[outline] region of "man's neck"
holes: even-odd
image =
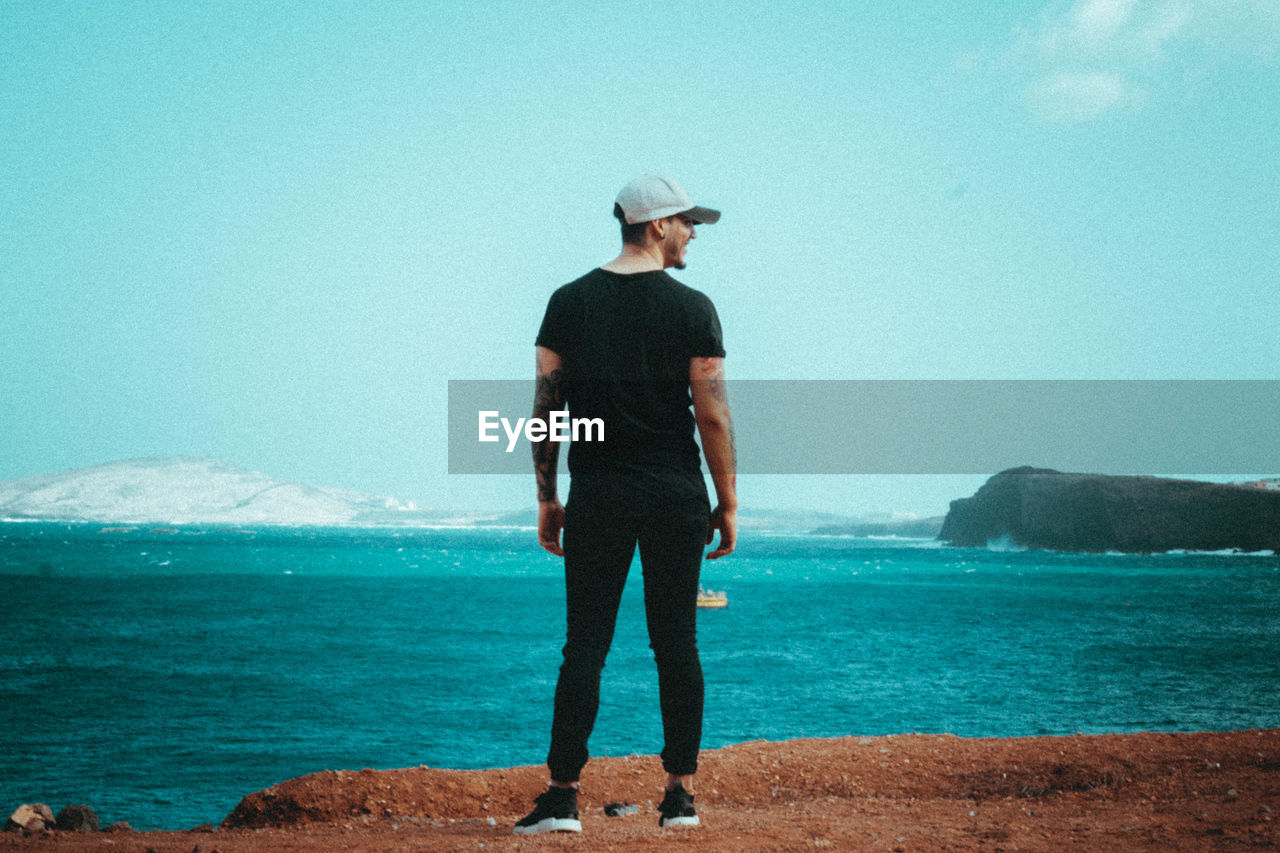
[[[658,246],[640,247],[625,245],[619,255],[612,261],[602,266],[601,269],[620,274],[629,274],[661,270],[664,266],[661,250]]]

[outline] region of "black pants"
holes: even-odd
[[[601,674],[612,639],[622,592],[637,543],[640,551],[648,632],[658,671],[660,699],[665,743],[661,755],[665,771],[682,776],[696,772],[702,725],[704,683],[696,642],[696,601],[709,512],[706,490],[699,473],[695,480],[685,477],[667,489],[638,488],[619,475],[574,475],[563,532],[567,605],[567,636],[555,695],[554,716],[548,764],[553,781],[576,782],[588,759],[587,743],[597,715]]]

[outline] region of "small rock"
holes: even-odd
[[[193,833],[212,833],[216,831],[215,827],[211,824],[205,823],[192,828],[189,831]]]
[[[1235,788],[1227,789],[1226,796],[1233,799],[1239,796],[1238,792]]]
[[[1257,813],[1262,814],[1272,814],[1272,809],[1265,805],[1261,805]]]
[[[612,802],[604,805],[604,812],[607,817],[618,817],[639,812],[639,807],[633,804],[618,802]]]
[[[54,823],[50,808],[43,804],[22,804],[11,815],[6,822],[5,829],[11,832],[39,833]]]
[[[99,819],[92,809],[86,805],[68,805],[58,813],[56,821],[57,828],[65,831],[86,832],[96,832],[99,828]]]
[[[132,832],[134,831],[131,825],[124,821],[118,821],[104,828],[103,831],[111,833],[128,832]]]

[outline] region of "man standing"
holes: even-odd
[[[682,269],[696,225],[716,223],[720,212],[696,206],[678,182],[658,175],[645,175],[627,184],[617,197],[613,212],[621,224],[623,248],[615,260],[558,289],[551,297],[537,339],[537,390],[533,417],[547,421],[550,412],[568,405],[572,416],[604,420],[604,440],[571,444],[568,463],[573,482],[567,506],[561,506],[557,490],[558,443],[549,439],[533,443],[539,507],[538,535],[541,546],[565,559],[567,635],[554,701],[554,717],[548,761],[551,783],[514,832],[580,831],[576,793],[598,707],[601,673],[611,642],[623,587],[637,544],[641,555],[647,627],[657,666],[665,745],[660,755],[668,777],[659,826],[698,825],[692,789],[702,728],[703,676],[696,645],[696,602],[703,549],[720,530],[720,543],[707,557],[713,560],[734,551],[737,525],[736,464],[733,429],[725,389],[722,334],[712,301],[663,272],[668,268]],[[711,510],[693,432],[696,423],[716,492],[718,504]]]

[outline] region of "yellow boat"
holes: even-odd
[[[721,591],[708,590],[700,587],[697,598],[697,607],[701,609],[722,609],[728,606],[727,592]]]

